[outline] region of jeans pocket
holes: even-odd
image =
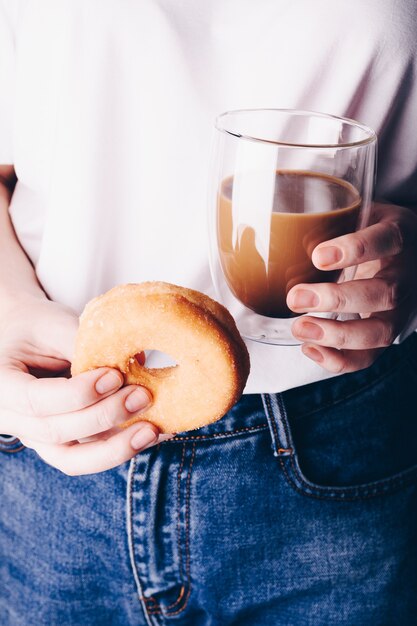
[[[417,432],[415,379],[407,361],[403,359],[392,369],[369,384],[369,372],[366,386],[328,406],[303,415],[287,414],[281,402],[280,422],[284,445],[275,452],[288,481],[299,493],[316,498],[342,500],[365,499],[389,493],[417,481]],[[280,430],[276,426],[277,436]]]

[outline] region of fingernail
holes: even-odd
[[[108,371],[96,382],[95,387],[96,391],[100,394],[104,394],[118,389],[122,386],[123,382],[121,377],[116,372],[112,371]]]
[[[305,339],[311,339],[318,340],[322,338],[324,333],[322,328],[317,324],[310,322],[305,322],[301,323],[298,323],[294,329],[295,336]]]
[[[343,252],[340,248],[333,246],[329,246],[327,247],[319,248],[315,254],[315,259],[319,265],[323,266],[327,266],[335,264],[341,261],[343,256]]]
[[[299,309],[313,308],[319,305],[319,299],[316,293],[312,291],[305,289],[298,289],[292,294],[291,301],[291,307]]]
[[[308,346],[310,347],[304,347],[303,349],[303,353],[308,357],[314,361],[319,363],[323,362],[324,358],[321,352],[313,347]]]
[[[151,398],[145,389],[141,388],[137,388],[132,392],[128,395],[125,401],[125,405],[126,409],[130,412],[136,412],[141,410],[148,406],[151,402]]]
[[[157,441],[158,435],[153,429],[146,425],[144,426],[142,425],[141,429],[134,434],[130,442],[132,449],[139,450]]]

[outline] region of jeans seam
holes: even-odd
[[[231,431],[226,431],[218,433],[215,433],[204,435],[176,436],[171,439],[161,443],[161,445],[168,445],[177,442],[184,441],[182,442],[188,441],[207,440],[219,438],[225,438],[240,434],[257,431],[258,430],[263,430],[268,428],[268,423],[264,423],[256,426],[242,428]]]
[[[339,493],[335,488],[329,487],[311,486],[304,478],[295,464],[294,455],[289,456],[292,468],[292,472],[295,476],[295,481],[291,476],[287,468],[283,457],[279,455],[279,460],[285,477],[290,486],[302,495],[321,500],[330,500],[342,502],[351,502],[365,500],[384,495],[398,488],[412,484],[412,479],[417,472],[417,466],[415,466],[397,476],[389,477],[375,483],[368,483],[358,487],[339,488]],[[308,491],[299,486],[298,481],[302,486],[307,487]],[[371,491],[365,495],[363,492],[367,489]],[[347,495],[341,495],[342,493]]]
[[[186,445],[184,442],[183,447],[181,460],[177,474],[177,545],[179,558],[180,574],[182,584],[180,592],[176,600],[164,609],[167,611],[174,608],[180,602],[184,595],[185,590],[183,566],[183,560],[181,542],[181,530],[180,526],[181,520],[180,510],[181,506],[181,478],[185,460],[186,450]],[[150,596],[147,600],[151,600],[154,604],[149,610],[156,613],[157,612],[161,613],[163,609],[154,597]]]
[[[185,512],[185,566],[186,584],[182,585],[180,592],[176,600],[171,604],[165,608],[158,604],[154,598],[151,598],[155,604],[151,608],[147,609],[150,615],[156,615],[161,614],[165,617],[172,617],[177,615],[184,611],[187,606],[191,593],[192,588],[190,572],[190,566],[191,562],[190,555],[190,504],[191,482],[191,477],[195,456],[196,448],[196,444],[193,443],[189,468],[187,476],[186,485]],[[180,534],[178,531],[178,544],[180,564],[180,572],[181,578],[184,584],[184,578],[182,568],[182,551],[180,547]],[[184,442],[181,464],[178,474],[179,482],[185,459],[186,444]],[[169,611],[182,601],[184,602],[180,608],[173,612]],[[179,524],[180,509],[179,502],[180,491],[178,489],[178,526]],[[184,598],[186,586],[189,587]]]
[[[288,417],[285,405],[283,399],[282,394],[278,393],[276,396],[277,402],[279,406],[282,419],[283,426],[286,437],[286,447],[292,448],[292,441],[288,425]]]
[[[183,606],[175,612],[165,614],[170,617],[177,615],[183,611],[184,611],[188,603],[191,593],[192,586],[191,584],[190,567],[191,563],[190,554],[190,521],[191,477],[192,469],[195,457],[195,451],[196,445],[194,442],[193,446],[186,486],[186,509],[185,513],[186,529],[185,544],[186,566],[186,572],[188,587],[188,591]]]
[[[133,525],[132,512],[133,508],[132,504],[133,496],[133,481],[136,464],[136,459],[134,456],[130,462],[127,480],[127,492],[126,505],[127,509],[126,513],[127,525],[127,533],[129,552],[132,571],[137,591],[137,596],[141,606],[146,622],[149,626],[153,626],[153,621],[150,616],[145,602],[142,587],[139,576],[135,559],[133,540]]]
[[[271,398],[271,394],[262,394],[262,398],[264,405],[264,409],[268,419],[268,425],[270,432],[274,454],[274,456],[286,456],[291,455],[294,453],[291,435],[288,425],[288,418],[283,400],[281,394],[277,393],[278,394],[273,394],[276,402],[276,408],[274,408]],[[285,441],[281,441],[283,436]],[[280,425],[281,427],[281,437],[280,434]]]
[[[180,601],[183,596],[184,592],[184,583],[183,560],[181,541],[181,521],[180,517],[181,497],[181,478],[185,460],[186,450],[186,445],[184,442],[183,447],[181,462],[178,470],[177,479],[177,543],[179,559],[180,572],[180,576],[183,584],[182,585],[180,593],[175,601],[166,607],[166,610],[169,610],[175,607]]]
[[[266,409],[269,415],[269,420],[272,425],[273,432],[274,444],[276,455],[279,449],[282,445],[279,438],[279,435],[273,411],[269,394],[263,394],[262,398],[264,399],[266,405]]]

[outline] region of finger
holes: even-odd
[[[67,379],[71,377],[70,369],[71,365],[69,362],[62,361],[55,359],[45,359],[45,361],[41,367],[35,366],[27,366],[28,373],[37,378],[52,378],[63,377],[67,378]]]
[[[339,349],[358,350],[365,350],[382,347],[387,347],[393,343],[398,333],[395,327],[393,315],[382,315],[377,317],[371,316],[365,319],[342,321],[324,319],[307,316],[297,319],[292,326],[292,331],[295,337],[301,341]]]
[[[20,438],[25,437],[39,442],[53,444],[62,444],[72,441],[87,438],[121,425],[147,407],[151,400],[149,393],[144,388],[133,385],[127,387],[97,403],[80,411],[70,413],[38,417],[22,415],[18,417],[13,426],[13,434]],[[0,419],[0,423],[7,421],[7,415],[3,412]],[[2,428],[10,430],[6,422]]]
[[[300,284],[290,290],[287,296],[287,304],[290,309],[296,312],[314,312],[359,313],[363,314],[377,312],[394,310],[409,296],[410,285],[403,274],[398,275],[393,271],[370,279],[361,279],[339,283]]]
[[[70,476],[98,473],[118,466],[132,458],[140,451],[158,442],[158,429],[153,425],[147,422],[139,422],[128,428],[120,431],[107,440],[102,440],[86,443],[77,443],[70,445],[54,445],[42,444],[26,439],[23,444],[34,448],[39,455],[49,464]]]
[[[323,270],[333,270],[349,267],[373,260],[401,254],[404,246],[404,235],[399,221],[390,221],[386,220],[353,233],[341,236],[319,244],[312,253],[312,261],[317,268]]]
[[[2,408],[0,410],[0,432],[20,439],[22,434],[20,427],[21,415],[16,412]]]
[[[308,344],[302,345],[302,351],[306,356],[314,361],[324,369],[336,374],[342,374],[357,371],[369,367],[378,357],[385,348],[381,348],[369,350],[341,350]]]
[[[115,427],[107,431],[102,432],[92,436],[78,440],[79,443],[84,443],[92,441],[105,440],[109,439],[114,435],[120,432],[120,425],[119,427]],[[164,434],[160,433],[158,440],[158,443],[162,443],[165,441],[171,440],[175,435],[175,433],[169,434]],[[142,419],[145,420],[145,415]]]
[[[24,372],[20,368],[3,366],[0,370],[0,395],[3,407],[20,412],[27,415],[43,416],[76,411],[91,405],[117,391],[123,385],[123,376],[117,369],[101,368],[80,374],[70,379],[63,377],[38,379]]]

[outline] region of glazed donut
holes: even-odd
[[[81,316],[72,365],[72,375],[103,366],[116,368],[123,373],[125,384],[140,384],[151,392],[153,401],[148,409],[127,422],[126,426],[140,420],[146,420],[156,425],[162,433],[175,433],[195,429],[220,419],[234,404],[242,394],[249,372],[249,354],[232,317],[224,307],[200,292],[162,282],[120,285],[89,302]],[[157,369],[148,369],[140,364],[134,355],[146,350],[158,350],[172,357],[178,365]]]

